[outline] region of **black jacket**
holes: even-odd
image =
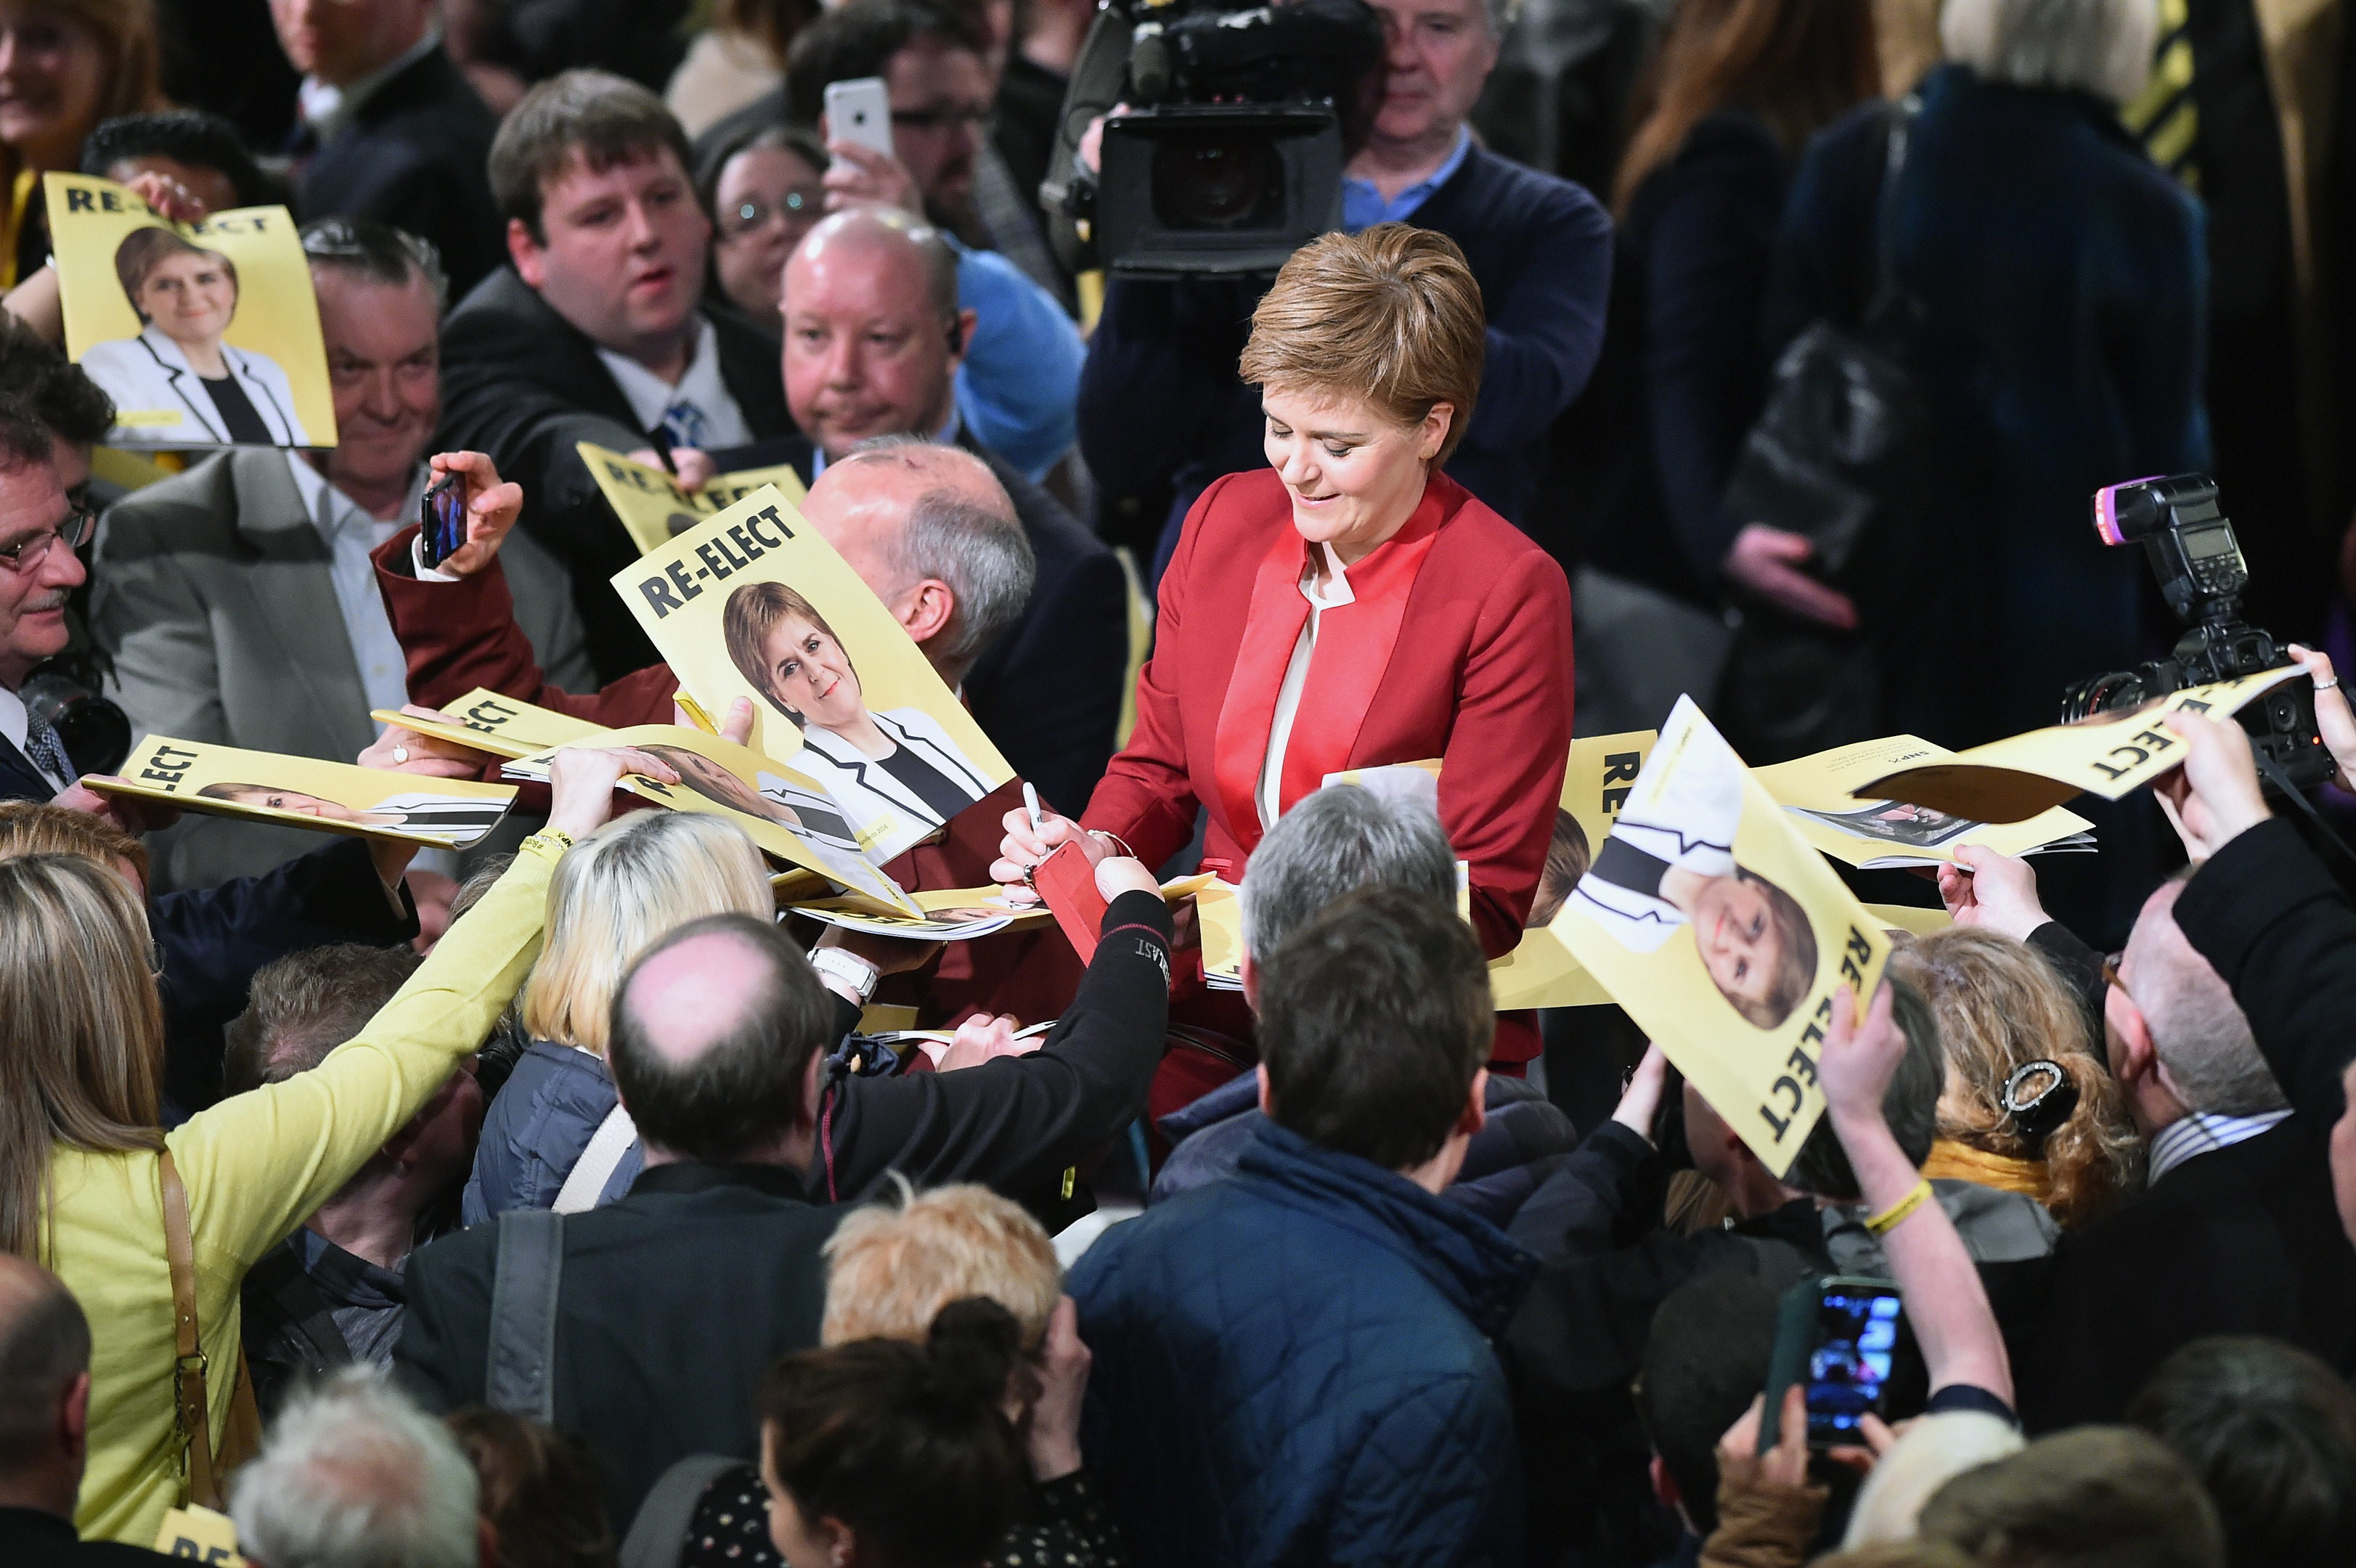
[[[1037,576],[1023,615],[989,647],[968,673],[962,687],[972,716],[1021,777],[1035,784],[1046,804],[1072,816],[1082,812],[1112,757],[1129,660],[1126,580],[1118,558],[1049,494],[1024,477],[960,427],[958,443],[982,459],[1007,490],[1033,553]],[[789,464],[809,482],[813,463],[810,443],[798,434],[712,454],[722,472]]]
[[[761,1373],[781,1354],[816,1345],[826,1290],[821,1247],[846,1210],[811,1204],[793,1173],[777,1167],[674,1164],[647,1169],[620,1202],[565,1218],[552,1378],[554,1424],[583,1438],[605,1472],[605,1499],[616,1536],[626,1531],[646,1491],[669,1465],[692,1453],[758,1456],[754,1396]],[[413,1254],[407,1268],[408,1307],[394,1372],[432,1411],[445,1413],[483,1401],[500,1227],[488,1223],[442,1239]]]
[[[331,214],[370,218],[429,240],[438,250],[455,298],[462,296],[505,260],[505,225],[487,183],[487,160],[498,122],[438,45],[369,94],[337,137],[320,147],[303,168],[298,204],[305,220]]]
[[[145,1549],[106,1541],[80,1541],[72,1520],[32,1508],[0,1507],[0,1561],[14,1568],[161,1568],[172,1560]]]
[[[584,440],[621,452],[646,445],[649,440],[591,342],[508,268],[500,268],[474,289],[444,322],[442,342],[443,416],[437,437],[441,450],[476,449],[489,453],[503,477],[521,484],[525,494],[520,525],[567,564],[599,681],[605,683],[656,661],[655,650],[608,580],[640,554],[578,457],[576,443]],[[777,343],[723,317],[713,317],[722,378],[756,438],[772,437],[794,428],[784,398]]]

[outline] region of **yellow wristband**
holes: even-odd
[[[1930,1179],[1922,1179],[1901,1199],[1886,1211],[1868,1218],[1864,1222],[1868,1231],[1878,1236],[1887,1233],[1913,1214],[1933,1194]]]
[[[551,849],[560,857],[574,846],[575,841],[570,834],[562,829],[550,827],[544,827],[522,841],[519,848],[536,847]]]

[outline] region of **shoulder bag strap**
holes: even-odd
[[[699,1504],[713,1480],[744,1460],[722,1455],[701,1454],[684,1456],[661,1474],[642,1501],[617,1554],[617,1568],[677,1568]]]
[[[211,1444],[207,1388],[208,1360],[200,1346],[190,1214],[186,1193],[168,1148],[159,1155],[164,1232],[174,1307],[175,1356],[173,1381],[176,1427],[184,1453],[183,1472],[187,1499],[196,1505],[218,1510],[223,1507]]]
[[[556,1196],[552,1208],[559,1214],[577,1213],[594,1208],[616,1168],[637,1139],[637,1128],[626,1108],[618,1101],[598,1126]]]
[[[485,1401],[494,1408],[553,1425],[553,1355],[562,1260],[563,1217],[554,1211],[526,1209],[500,1213],[485,1379]]]
[[[1869,321],[1882,315],[1892,306],[1899,293],[1895,273],[1898,196],[1909,153],[1912,129],[1922,106],[1919,95],[1911,93],[1888,108],[1885,122],[1885,151],[1875,218],[1875,292],[1868,312]]]

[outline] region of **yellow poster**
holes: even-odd
[[[766,485],[611,579],[688,693],[710,714],[723,714],[738,696],[752,699],[756,715],[752,748],[813,779],[850,825],[858,849],[880,866],[1012,777],[1012,771],[882,603],[776,489]]]
[[[635,774],[625,777],[622,787],[674,809],[721,816],[740,826],[762,850],[873,900],[882,912],[922,920],[925,912],[889,878],[860,856],[851,826],[815,780],[746,749],[699,731],[659,724],[608,731],[596,738],[601,746],[638,748],[660,758],[678,771],[681,783],[672,786]],[[546,780],[553,749],[509,763],[505,776]]]
[[[513,760],[569,744],[599,743],[598,738],[609,733],[603,726],[477,688],[441,710],[446,722],[440,723],[394,709],[371,710],[372,720]]]
[[[1945,760],[1911,766],[1863,782],[1855,793],[1860,797],[1884,797],[1988,823],[2025,822],[2086,792],[2115,801],[2182,763],[2183,744],[2162,722],[2171,712],[2189,711],[2222,720],[2281,684],[2307,677],[2302,667],[2291,666],[2225,682],[2178,690],[2131,709],[2102,713],[2072,724],[2045,728],[1971,749]]]
[[[1754,771],[1755,780],[1790,813],[1801,836],[1830,857],[1860,869],[1908,868],[1952,861],[1956,846],[1975,843],[2016,857],[2049,849],[2092,849],[2091,823],[2057,806],[2019,822],[1990,823],[1893,799],[1858,799],[1858,787],[1903,768],[1931,765],[1951,760],[1957,754],[1908,734],[1859,742]]]
[[[1831,1019],[1834,992],[1843,987],[1870,997],[1890,949],[1891,942],[1687,697],[1677,702],[1587,872],[1549,927],[1574,957],[1647,1032],[1773,1173],[1784,1173],[1824,1109],[1814,1054]]]
[[[196,448],[237,444],[331,448],[337,440],[316,298],[294,219],[282,206],[220,212],[197,224],[172,224],[120,185],[78,175],[51,173],[44,176],[69,355],[114,400],[118,421],[107,442],[122,447]]]
[[[86,775],[80,783],[99,793],[165,801],[189,811],[450,848],[466,848],[482,838],[505,815],[517,793],[513,786],[435,778],[202,742],[149,736],[132,754],[122,776]]]
[[[806,491],[798,474],[788,464],[722,475],[700,488],[690,490],[670,475],[591,443],[582,442],[575,448],[616,515],[642,552],[650,551],[766,485],[774,485],[788,503],[798,503]]]

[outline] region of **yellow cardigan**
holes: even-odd
[[[218,1443],[228,1421],[241,1329],[240,1288],[250,1267],[334,1194],[436,1091],[459,1060],[477,1049],[537,956],[555,853],[535,843],[458,923],[391,1002],[314,1072],[218,1103],[166,1136],[189,1199],[212,1434]],[[88,1464],[74,1520],[83,1536],[152,1546],[166,1509],[180,1500],[181,1457],[174,1429],[172,1301],[164,1248],[158,1157],[150,1153],[95,1153],[59,1147],[53,1156],[48,1262],[82,1305],[93,1333]]]

